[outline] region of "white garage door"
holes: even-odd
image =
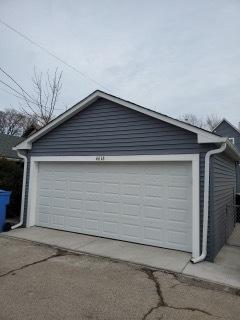
[[[39,169],[36,224],[40,226],[117,239],[192,252],[192,201],[191,162],[178,162],[98,163],[53,163],[39,163]]]

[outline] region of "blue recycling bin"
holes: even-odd
[[[3,190],[0,189],[0,231],[1,233],[4,229],[5,222],[6,218],[6,208],[10,201],[11,191],[7,191]]]

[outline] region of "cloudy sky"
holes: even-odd
[[[185,113],[194,113],[199,116],[214,114],[224,117],[236,124],[240,119],[240,0],[203,0],[199,1],[187,0],[70,0],[28,0],[0,0],[0,19],[30,38],[79,70],[79,74],[42,50],[25,40],[2,24],[0,24],[0,65],[28,90],[32,89],[31,78],[34,66],[41,71],[49,69],[53,71],[57,66],[63,70],[63,89],[58,105],[57,114],[77,102],[96,89],[106,88],[105,91],[175,117]],[[7,88],[0,84],[0,110],[10,106],[18,108],[18,99],[7,92]],[[6,79],[0,73],[0,79]]]

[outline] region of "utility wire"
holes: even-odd
[[[14,96],[18,98],[28,102],[29,103],[34,103],[34,101],[28,100],[30,99],[25,96],[24,95],[24,94],[19,92],[11,86],[2,80],[0,78],[0,83],[12,90],[14,92],[10,92],[0,87],[1,90],[9,94],[10,95]],[[24,93],[25,91],[22,87],[18,85],[16,81],[12,80],[19,86]],[[55,108],[55,110],[64,110],[64,111],[66,110],[62,108]],[[2,71],[2,69],[0,66],[0,71]],[[8,76],[8,75],[5,71],[4,73]],[[27,93],[26,94],[30,97]],[[27,106],[28,108],[30,107],[28,106]],[[10,78],[12,79],[11,76]]]
[[[0,18],[0,23],[18,35],[23,38],[27,41],[36,46],[62,63],[77,73],[86,78],[90,81],[96,84],[103,89],[108,91],[110,90],[99,82],[94,79],[78,69],[77,68],[50,51],[46,48],[36,42],[30,38],[26,35],[16,29],[5,22],[1,19]]]

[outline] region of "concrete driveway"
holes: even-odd
[[[186,281],[176,275],[122,262],[113,261],[109,259],[91,256],[84,254],[78,255],[65,251],[57,250],[48,246],[40,245],[25,241],[1,237],[0,242],[0,319],[8,320],[29,319],[43,320],[66,319],[86,319],[123,320],[146,319],[150,320],[165,319],[173,319],[196,320],[215,319],[238,320],[240,312],[240,295],[214,289],[205,284]]]

